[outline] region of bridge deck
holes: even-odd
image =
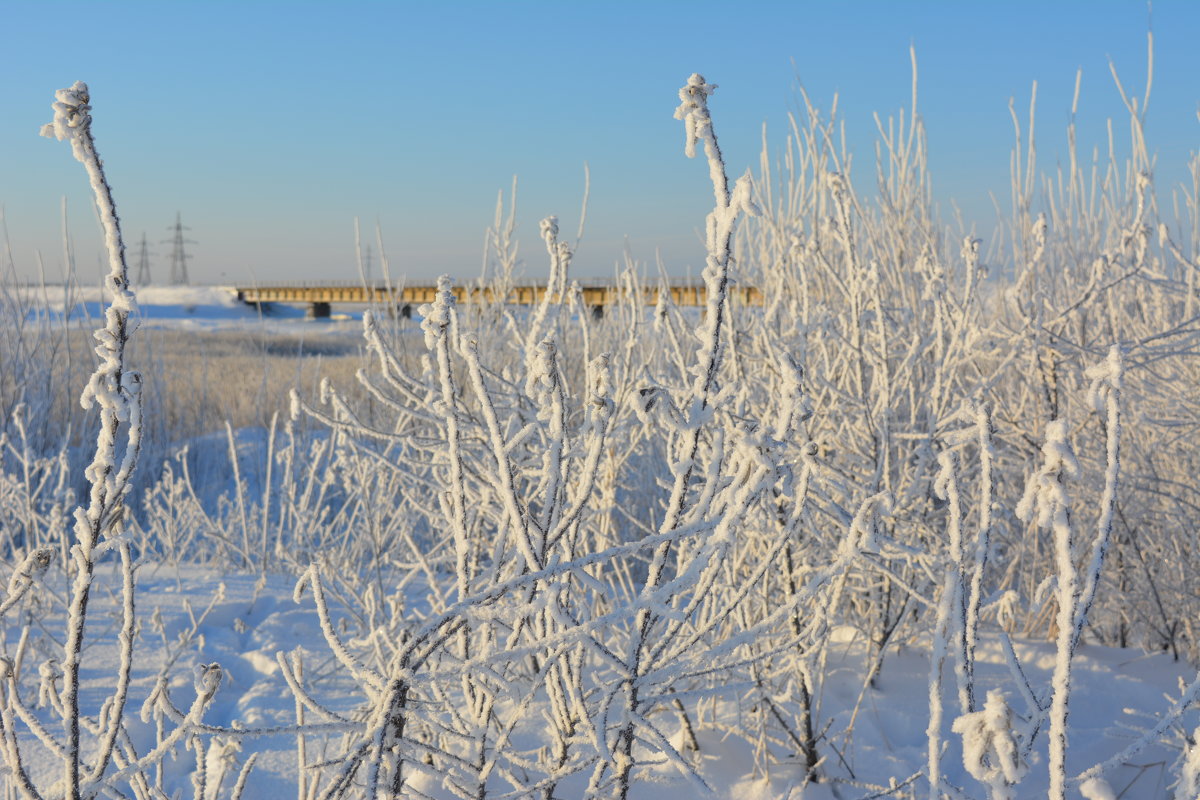
[[[239,300],[248,303],[268,303],[273,302],[323,304],[341,303],[382,304],[401,306],[434,302],[436,285],[407,285],[400,287],[355,284],[333,285],[311,285],[289,284],[282,285],[235,286]],[[581,287],[583,302],[590,307],[599,308],[617,303],[628,297],[628,289],[618,286],[586,285]],[[680,284],[669,286],[672,301],[678,306],[704,306],[708,298],[704,284]],[[524,284],[513,287],[504,302],[515,305],[532,305],[541,301],[547,290],[546,285]],[[458,303],[495,302],[497,297],[492,287],[464,286],[457,285],[452,288]],[[756,287],[730,286],[730,295],[736,301],[749,305],[763,305],[763,296]],[[641,303],[658,304],[659,286],[640,287]]]

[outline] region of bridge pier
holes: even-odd
[[[388,306],[387,311],[392,320],[411,319],[412,315],[412,305],[407,303],[397,303]]]
[[[330,317],[331,313],[331,305],[329,302],[317,301],[311,303],[307,312],[307,318],[312,319],[326,319]]]

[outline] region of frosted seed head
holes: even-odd
[[[861,552],[877,553],[881,546],[879,527],[881,517],[891,516],[892,498],[887,492],[882,492],[866,499],[851,522],[849,536],[845,538],[839,548],[843,556],[849,556]]]
[[[427,349],[433,350],[437,343],[445,334],[446,330],[450,325],[452,309],[456,301],[453,291],[453,279],[447,275],[443,275],[438,278],[436,295],[434,303],[421,305],[419,312],[422,317],[421,328],[424,334],[424,341]]]
[[[301,604],[306,590],[309,586],[313,578],[315,567],[310,565],[298,579],[293,590],[293,602],[297,604]]]
[[[762,215],[761,208],[753,201],[753,179],[748,168],[745,173],[736,180],[729,207],[735,212],[739,210],[748,216],[757,217]]]
[[[650,420],[649,414],[655,408],[658,403],[662,389],[655,386],[648,386],[638,389],[637,396],[635,400],[635,411],[640,420],[645,424],[648,424]]]
[[[658,295],[655,308],[654,319],[654,324],[656,331],[661,329],[667,320],[669,291],[665,289],[660,289]]]
[[[550,395],[557,383],[556,346],[554,340],[548,337],[538,344],[528,372],[525,387],[525,394],[543,409],[547,407],[551,399]]]
[[[293,422],[298,421],[301,415],[301,401],[298,391],[294,387],[289,390],[288,396],[289,398],[289,404],[290,420]]]
[[[605,352],[595,357],[590,366],[590,370],[592,377],[592,392],[594,397],[600,400],[608,400],[612,395],[611,353]]]
[[[54,138],[61,141],[74,139],[81,133],[87,131],[91,124],[90,109],[90,95],[87,85],[78,80],[71,87],[57,90],[55,94],[56,99],[52,106],[54,110],[54,117],[52,121],[41,128],[41,135],[50,138]]]
[[[972,263],[978,259],[978,257],[982,240],[978,238],[967,236],[963,241],[961,252],[964,261]]]
[[[199,696],[209,696],[214,695],[222,679],[222,668],[218,663],[214,662],[209,664],[198,664],[193,668],[194,688]]]
[[[695,146],[698,139],[710,139],[712,135],[711,120],[707,107],[707,97],[715,91],[716,85],[706,83],[701,75],[695,73],[690,76],[686,85],[679,90],[680,103],[674,114],[675,119],[683,121],[685,125],[685,152],[688,158],[695,156]]]
[[[847,185],[844,176],[838,172],[829,172],[826,177],[827,188],[836,196],[844,195],[847,190]],[[836,227],[836,221],[830,218],[828,222]]]
[[[43,707],[53,705],[52,697],[57,696],[57,685],[62,673],[59,662],[53,657],[42,662],[38,668],[39,683],[38,688],[38,706]]]
[[[694,72],[689,78],[686,84],[679,91],[680,104],[675,111],[675,119],[685,120],[690,114],[707,109],[707,99],[718,86],[714,84],[708,84],[700,74]]]
[[[39,547],[30,553],[24,560],[10,581],[9,588],[10,594],[14,589],[14,582],[18,577],[36,580],[46,572],[53,558],[54,550],[49,547]]]
[[[548,245],[556,240],[559,232],[557,215],[550,215],[539,222],[539,230],[541,238],[546,241]]]
[[[938,453],[937,459],[939,468],[933,484],[933,489],[936,496],[943,500],[949,500],[951,483],[954,479],[957,468],[956,450],[946,449]]]
[[[1033,231],[1035,237],[1035,241],[1040,244],[1044,244],[1048,231],[1048,221],[1044,212],[1038,214],[1034,224]]]
[[[1119,393],[1121,388],[1123,369],[1120,347],[1114,344],[1110,349],[1108,355],[1104,361],[1087,368],[1084,374],[1091,381],[1087,396],[1089,402],[1098,413],[1104,412],[1108,400],[1114,392]]]

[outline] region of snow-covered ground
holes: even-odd
[[[321,320],[307,320],[304,305],[274,303],[264,312],[237,299],[236,289],[230,286],[149,286],[136,288],[140,320],[146,326],[205,330],[228,329],[254,324],[290,331],[303,323],[310,322],[338,329],[348,322],[362,319],[362,306],[337,306],[333,318]],[[39,287],[23,286],[15,290],[22,303],[28,308],[50,313],[56,319],[68,311],[72,320],[100,319],[107,298],[99,286],[77,286],[66,289],[61,286]]]
[[[193,673],[197,666],[218,663],[223,673],[221,688],[203,721],[210,726],[261,729],[296,725],[296,706],[278,662],[301,654],[306,684],[326,707],[353,717],[359,698],[354,685],[326,648],[311,592],[294,601],[295,579],[282,575],[241,574],[153,563],[144,563],[137,572],[142,629],[129,702],[136,714],[164,675],[172,704],[184,710],[194,701]],[[866,645],[848,629],[835,631],[819,712],[829,724],[828,759],[845,759],[862,791],[813,784],[801,791],[803,768],[782,751],[768,772],[755,771],[755,744],[740,713],[754,713],[737,702],[737,691],[728,692],[714,717],[701,713],[697,727],[699,772],[723,799],[752,800],[803,797],[812,800],[873,796],[867,788],[919,773],[925,766],[929,651],[921,646],[905,647],[889,656],[874,686],[864,686]],[[1155,723],[1150,709],[1163,709],[1195,673],[1166,655],[1084,645],[1076,656],[1073,692],[1081,701],[1071,707],[1069,775],[1110,757]],[[298,777],[294,734],[245,737],[238,750],[230,737],[217,737],[209,755],[210,780],[225,770],[227,792],[249,755],[257,754],[246,798],[293,797]],[[110,571],[99,575],[92,612],[97,634],[87,650],[82,705],[93,708],[108,690],[119,658],[114,620],[120,579]],[[1152,745],[1106,775],[1118,798],[1167,798],[1171,770],[1183,741],[1181,728],[1172,745]],[[980,642],[978,672],[981,684],[1002,686],[1016,706],[1019,693],[1009,674],[995,634]],[[1033,685],[1046,684],[1055,661],[1052,642],[1023,640],[1015,647]],[[696,791],[669,766],[652,770],[659,783],[641,787],[632,796],[660,800],[691,800]],[[165,767],[181,787],[195,768],[195,754],[180,746]],[[969,784],[954,737],[944,762],[948,780],[960,786]],[[1038,761],[1021,787],[1023,797],[1045,796],[1045,764]],[[153,719],[132,728],[137,748],[144,753],[154,742]],[[434,798],[454,797],[437,779],[423,777],[419,788]],[[61,624],[60,612],[49,610],[40,623],[50,630]],[[49,758],[30,763],[35,776],[48,779]],[[563,783],[562,797],[578,796],[584,788],[574,780]],[[309,754],[335,744],[310,735]],[[65,586],[50,585],[47,592],[65,598]],[[348,614],[334,605],[335,624]],[[838,737],[852,725],[853,737]],[[518,694],[499,702],[521,702]],[[17,631],[8,630],[10,649]],[[45,610],[59,604],[42,602]]]

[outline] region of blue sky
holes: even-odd
[[[927,126],[935,198],[947,210],[952,198],[986,237],[993,228],[989,190],[1006,199],[1012,132],[1007,101],[1027,109],[1031,82],[1037,78],[1041,167],[1050,169],[1063,149],[1076,68],[1084,69],[1079,127],[1082,153],[1104,143],[1106,118],[1124,130],[1123,110],[1107,69],[1111,56],[1127,87],[1143,87],[1149,13],[1144,2],[865,2],[493,2],[489,3],[41,2],[5,1],[0,42],[0,195],[19,274],[35,275],[39,249],[52,279],[61,274],[60,201],[67,198],[81,279],[98,275],[99,238],[84,175],[65,145],[37,137],[56,89],[82,79],[91,85],[98,148],[105,160],[129,241],[150,236],[156,277],[167,273],[168,227],[179,210],[194,240],[192,274],[196,282],[353,279],[353,219],[372,231],[378,218],[394,271],[422,279],[445,271],[466,278],[476,275],[497,192],[519,176],[518,219],[526,274],[546,273],[536,222],[554,212],[572,233],[577,226],[585,160],[593,176],[588,228],[576,262],[576,275],[609,274],[627,240],[635,258],[651,264],[658,249],[672,272],[698,271],[704,257],[696,233],[711,202],[705,168],[683,157],[683,126],[672,118],[678,88],[693,70],[720,86],[710,106],[732,173],[757,163],[763,122],[779,143],[800,82],[825,109],[837,91],[861,186],[872,173],[875,110],[885,117],[909,103],[909,44],[915,45],[921,72],[919,110]],[[1200,2],[1160,0],[1154,4],[1155,78],[1147,125],[1161,194],[1181,178],[1188,153],[1199,148]]]

